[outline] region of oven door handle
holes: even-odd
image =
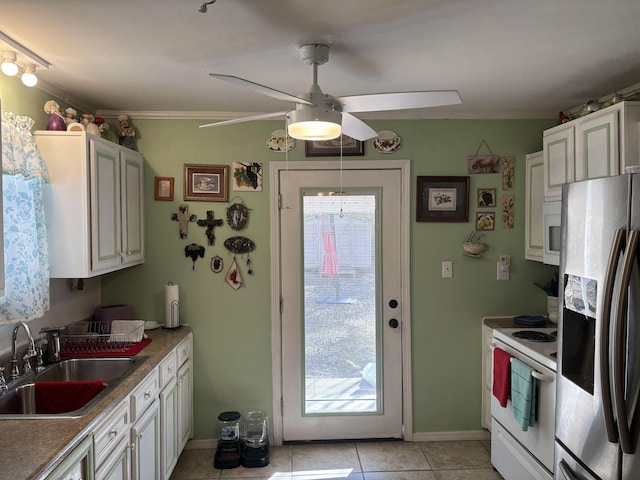
[[[539,372],[535,370],[533,370],[531,374],[532,377],[542,382],[546,382],[551,383],[554,381],[554,377],[550,375],[546,375]]]

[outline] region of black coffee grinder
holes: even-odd
[[[241,465],[242,443],[240,437],[240,413],[235,411],[221,412],[218,417],[218,429],[219,439],[214,458],[214,468],[219,469],[226,469],[235,468]]]

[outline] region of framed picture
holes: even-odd
[[[417,181],[417,192],[416,221],[421,222],[468,222],[469,216],[469,176],[418,176]]]
[[[500,156],[491,155],[489,156],[474,156],[468,157],[468,174],[481,174],[500,173]]]
[[[192,164],[184,164],[184,201],[213,201],[224,202],[228,201],[228,166],[224,165]]]
[[[173,201],[174,195],[174,177],[157,177],[156,175],[155,180],[154,199],[158,201]]]
[[[495,212],[476,212],[476,231],[493,231],[495,227]]]
[[[305,157],[332,156],[340,156],[341,142],[342,140],[342,156],[364,156],[364,142],[356,140],[346,135],[343,135],[335,139],[318,141],[305,141]]]
[[[496,189],[478,188],[477,191],[477,206],[481,208],[492,207],[496,207]]]
[[[234,191],[262,191],[263,165],[262,163],[254,162],[233,162],[232,189]]]

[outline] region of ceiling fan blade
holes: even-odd
[[[209,75],[215,78],[231,83],[248,88],[256,92],[270,97],[289,102],[299,103],[309,105],[315,105],[303,98],[298,97],[254,82],[235,76],[210,73]]]
[[[351,114],[344,112],[342,114],[342,133],[351,137],[357,140],[364,141],[377,136],[377,132],[364,122]]]
[[[433,91],[401,92],[374,94],[368,94],[338,97],[334,98],[340,103],[343,112],[365,112],[380,111],[399,110],[440,106],[458,104],[462,102],[458,91],[454,90],[448,90],[446,91]]]
[[[233,124],[246,122],[263,119],[286,115],[289,112],[284,111],[282,112],[278,112],[262,114],[245,117],[229,120],[212,123],[198,126],[200,128],[215,127]]]

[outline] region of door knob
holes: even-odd
[[[396,328],[399,326],[399,323],[397,319],[393,318],[391,319],[390,319],[388,323],[390,327],[395,329]]]

